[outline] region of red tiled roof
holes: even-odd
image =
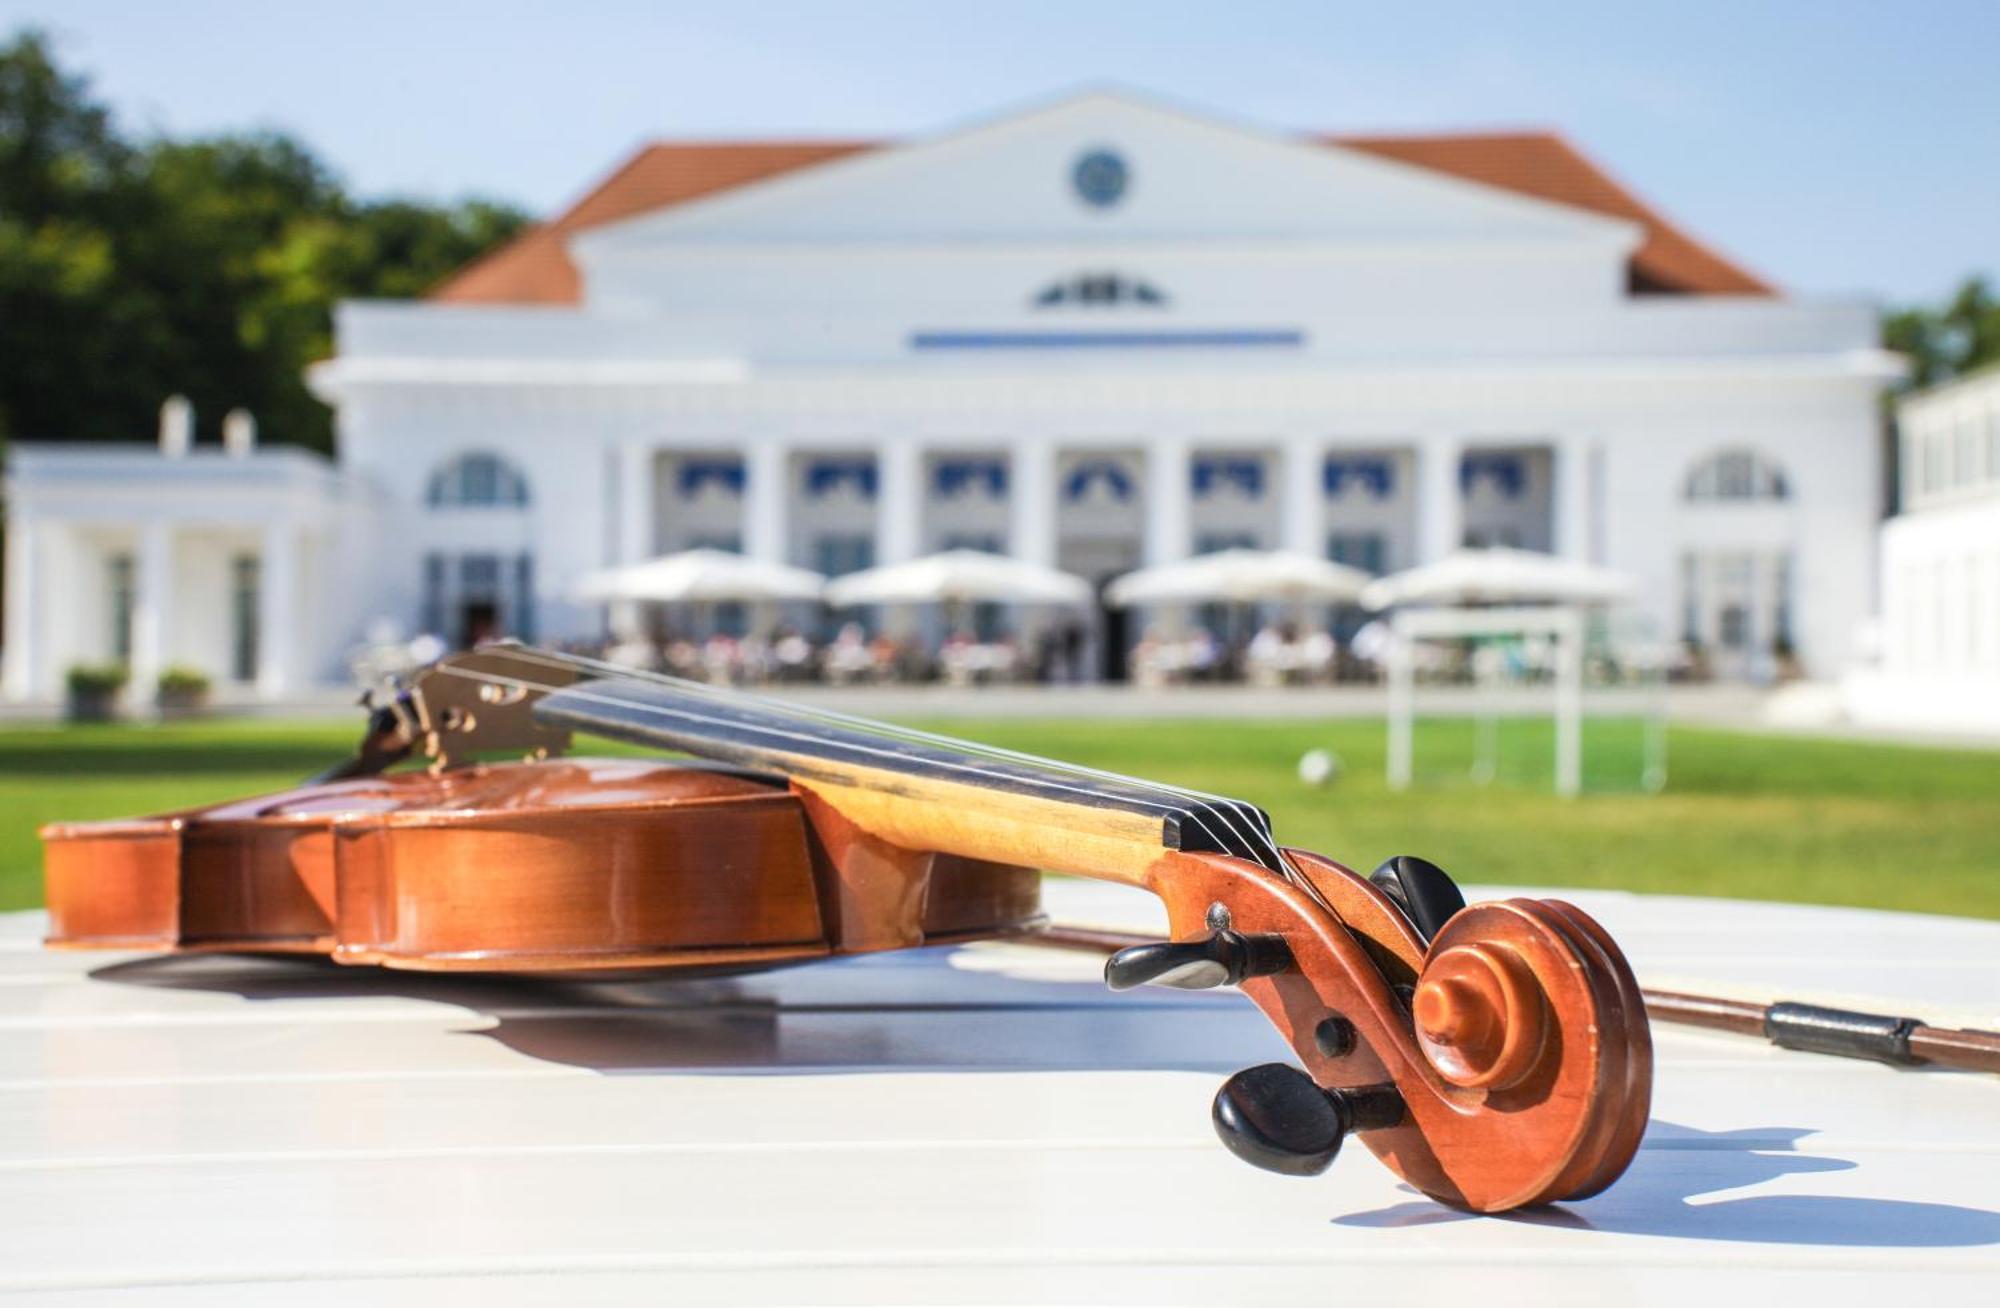
[[[1443,172],[1468,180],[1638,223],[1647,235],[1632,259],[1631,278],[1635,292],[1774,295],[1773,287],[1686,234],[1626,189],[1557,134],[1541,132],[1495,134],[1350,137],[1327,137],[1326,143]]]
[[[536,227],[456,273],[431,293],[432,300],[454,303],[576,303],[580,297],[578,274],[565,249],[569,234],[877,147],[875,142],[670,143],[647,146],[556,219]],[[1640,293],[1735,294],[1770,295],[1773,288],[1675,227],[1558,136],[1549,132],[1457,135],[1325,137],[1322,142],[1434,170],[1479,183],[1636,222],[1647,232],[1632,261],[1631,284]]]
[[[579,276],[565,249],[566,237],[581,230],[669,206],[874,147],[873,143],[852,142],[671,143],[646,146],[556,219],[537,226],[457,272],[433,291],[430,299],[461,303],[576,303],[580,298]]]

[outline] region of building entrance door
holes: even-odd
[[[1703,651],[1713,675],[1719,678],[1761,680],[1769,676],[1789,641],[1788,556],[1745,550],[1692,553],[1684,560],[1683,637]]]
[[[1129,612],[1106,605],[1102,595],[1109,582],[1138,566],[1143,550],[1138,539],[1119,537],[1065,539],[1060,545],[1058,563],[1060,569],[1091,580],[1098,596],[1090,623],[1089,650],[1075,652],[1076,675],[1120,683],[1127,678],[1129,653],[1135,634]]]
[[[533,575],[531,555],[523,554],[511,557],[487,553],[456,555],[434,553],[425,557],[422,629],[469,649],[481,641],[510,637],[533,641]]]
[[[498,638],[502,634],[499,604],[489,600],[474,600],[463,603],[459,628],[460,646],[469,650],[484,642]]]
[[[1101,632],[1099,677],[1106,682],[1124,682],[1128,675],[1128,653],[1131,643],[1127,610],[1110,606],[1104,602],[1104,591],[1115,574],[1100,578],[1097,587],[1099,622]]]

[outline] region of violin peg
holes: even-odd
[[[1106,961],[1105,980],[1112,990],[1124,990],[1150,983],[1185,989],[1204,989],[1238,984],[1244,979],[1281,972],[1292,966],[1292,955],[1281,937],[1274,935],[1248,935],[1223,929],[1202,940],[1152,943],[1121,949]]]
[[[1211,1118],[1219,1139],[1235,1156],[1261,1169],[1290,1176],[1312,1176],[1325,1172],[1337,1156],[1348,1131],[1391,1126],[1402,1120],[1405,1109],[1399,1093],[1391,1086],[1329,1091],[1319,1086],[1304,1071],[1286,1064],[1272,1063],[1249,1068],[1232,1076],[1216,1093]]]
[[[1435,864],[1416,856],[1400,855],[1383,862],[1368,879],[1401,908],[1422,940],[1428,944],[1455,914],[1466,907],[1465,897],[1451,877]]]

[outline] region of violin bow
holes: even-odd
[[[1783,1000],[1770,1003],[1642,988],[1646,1012],[1651,1020],[1761,1038],[1788,1050],[1875,1061],[1897,1066],[2000,1073],[2000,1032],[1936,1026],[1917,1019]],[[1156,937],[1089,927],[1051,925],[1026,938],[1027,943],[1115,955],[1121,951],[1161,943]]]
[[[1894,1016],[1788,1001],[1765,1003],[1650,989],[1642,991],[1650,1017],[1658,1020],[1763,1038],[1782,1048],[1845,1057],[1867,1059],[1900,1066],[1925,1066],[2000,1074],[2000,1032],[1935,1026],[1913,1017]]]

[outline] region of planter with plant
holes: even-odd
[[[183,665],[166,668],[159,677],[157,689],[157,703],[161,709],[186,711],[204,707],[208,701],[211,685],[208,677],[201,670]]]
[[[67,714],[71,721],[106,721],[116,716],[121,693],[128,679],[127,668],[118,664],[79,664],[71,667],[67,674]]]

